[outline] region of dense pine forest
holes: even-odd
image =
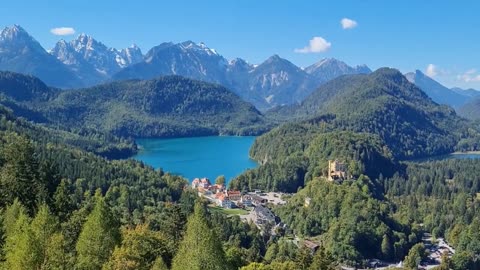
[[[239,269],[336,269],[343,263],[361,266],[366,258],[380,258],[390,260],[408,260],[422,254],[420,240],[423,232],[430,232],[436,237],[446,237],[457,251],[451,260],[445,260],[445,267],[456,269],[477,269],[480,240],[479,200],[480,182],[477,172],[480,160],[456,160],[404,164],[405,170],[390,177],[371,180],[368,176],[360,175],[354,180],[338,184],[327,182],[316,176],[284,205],[273,210],[289,225],[289,231],[279,232],[275,236],[259,230],[255,225],[242,222],[238,217],[230,217],[208,210],[194,192],[185,188],[186,182],[179,177],[166,174],[134,161],[111,161],[62,142],[44,142],[28,135],[36,126],[16,118],[6,110],[2,110],[0,177],[2,217],[2,268],[7,269]],[[314,253],[291,242],[288,237],[290,233],[309,238],[319,237],[322,247]],[[303,206],[305,197],[313,199],[308,207]],[[49,132],[37,127],[39,132]]]
[[[379,259],[389,262],[403,262],[404,269],[415,269],[427,255],[421,239],[427,232],[435,238],[444,238],[457,250],[451,258],[445,257],[438,269],[480,269],[480,179],[478,175],[480,160],[452,160],[429,162],[409,162],[408,159],[446,153],[456,150],[478,150],[479,126],[459,117],[447,107],[437,105],[395,71],[381,70],[371,75],[355,75],[354,86],[339,80],[358,95],[351,99],[345,97],[308,107],[329,108],[320,110],[311,118],[304,118],[301,109],[290,118],[280,111],[297,110],[295,106],[278,110],[276,120],[266,124],[268,128],[288,118],[295,121],[283,124],[257,139],[250,154],[262,164],[256,169],[247,171],[230,182],[230,188],[245,191],[256,189],[288,192],[285,205],[269,206],[285,226],[265,229],[209,208],[206,201],[190,188],[186,180],[130,159],[122,159],[137,151],[132,136],[147,135],[187,135],[176,125],[171,133],[150,129],[146,126],[131,128],[122,124],[128,122],[117,109],[126,104],[132,108],[150,112],[154,120],[182,117],[189,126],[189,115],[205,114],[207,119],[195,123],[213,128],[213,133],[243,132],[241,127],[264,132],[267,119],[245,102],[236,112],[226,108],[233,105],[197,107],[198,101],[189,101],[184,91],[199,91],[197,98],[208,104],[217,98],[237,101],[221,87],[175,77],[167,77],[156,80],[115,83],[88,89],[59,92],[34,78],[11,73],[4,73],[0,111],[0,248],[0,269],[317,269],[338,269],[342,266],[367,267],[370,259]],[[341,159],[347,165],[348,177],[341,183],[326,181],[330,159]],[[341,111],[346,106],[359,107],[365,117]],[[145,90],[145,98],[141,103],[133,93],[139,87]],[[99,104],[92,100],[102,96],[119,102]],[[321,244],[314,252],[305,245],[307,240]],[[154,102],[171,98],[167,105]],[[185,101],[179,102],[173,93],[178,93]],[[98,110],[94,117],[85,112]],[[362,107],[366,97],[373,100]],[[218,113],[222,120],[210,118]],[[70,123],[61,119],[77,119]],[[164,95],[158,99],[150,95]]]

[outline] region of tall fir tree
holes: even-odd
[[[48,265],[50,265],[50,260],[56,260],[48,256],[47,251],[52,248],[51,243],[52,237],[56,232],[58,228],[58,222],[55,216],[52,215],[50,211],[46,205],[41,205],[35,217],[32,221],[30,227],[34,238],[34,242],[32,244],[34,253],[36,269],[49,269]]]
[[[185,235],[180,245],[180,247],[173,261],[172,270],[181,270],[185,269],[196,270],[224,270],[229,268],[221,242],[207,220],[205,206],[199,202],[195,206],[194,212],[189,218]]]
[[[154,262],[150,270],[168,270],[168,268],[161,256],[159,256]]]
[[[26,207],[29,213],[33,213],[37,202],[45,199],[46,195],[45,185],[41,180],[39,174],[38,164],[35,158],[34,146],[30,140],[23,136],[18,135],[14,133],[9,133],[5,138],[5,143],[1,150],[2,152],[3,165],[0,169],[0,205],[11,205],[16,198]]]
[[[171,253],[168,246],[168,239],[160,232],[151,231],[146,224],[142,225],[138,225],[135,229],[124,229],[122,235],[122,246],[116,247],[109,261],[103,267],[104,270],[130,270],[128,269],[149,270],[155,264],[156,260],[160,260],[164,263],[163,257],[171,259]]]
[[[64,270],[71,269],[66,252],[65,243],[65,239],[62,233],[57,232],[51,236],[45,248],[45,255],[46,259],[43,265],[44,269],[53,270]]]
[[[337,267],[331,254],[326,251],[325,250],[323,246],[320,246],[318,250],[315,253],[313,257],[311,265],[309,266],[309,270],[316,270],[320,269],[325,270],[332,270],[337,269]]]
[[[414,245],[410,250],[408,254],[405,258],[404,260],[404,264],[405,268],[414,270],[418,269],[418,265],[419,265],[424,256],[425,249],[423,244],[419,242],[419,244]]]
[[[57,187],[55,192],[53,196],[53,209],[59,218],[61,222],[63,222],[67,220],[69,216],[72,212],[74,208],[73,206],[72,197],[70,193],[67,180],[63,179],[62,179],[60,183]]]
[[[385,260],[389,260],[392,258],[393,252],[393,247],[391,239],[389,235],[387,234],[386,233],[383,237],[381,245],[381,249],[382,255]]]
[[[36,249],[35,238],[30,226],[30,219],[22,205],[19,207],[17,216],[11,215],[14,213],[9,213],[10,218],[14,218],[16,220],[9,220],[8,223],[10,227],[7,231],[4,249],[5,253],[5,258],[4,269],[36,269],[38,259]],[[18,208],[18,205],[14,206]]]
[[[104,200],[104,199],[97,191],[96,198],[96,203],[94,209],[88,216],[80,234],[76,245],[77,257],[77,263],[76,265],[78,269],[101,269],[104,263],[107,262],[114,248],[120,241],[120,234],[117,220]]]

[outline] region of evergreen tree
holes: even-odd
[[[16,219],[12,227],[7,230],[5,245],[4,249],[5,253],[5,269],[36,269],[38,257],[37,259],[38,254],[36,251],[35,238],[30,226],[30,219],[24,210],[20,210]],[[12,219],[8,222],[11,223]]]
[[[3,161],[3,165],[0,169],[0,205],[11,205],[17,197],[31,214],[36,205],[37,201],[45,199],[45,188],[43,184],[40,180],[38,166],[35,156],[34,148],[32,142],[25,137],[12,133],[5,136],[6,141],[1,153]]]
[[[227,260],[229,265],[234,269],[238,269],[247,264],[245,260],[245,251],[247,250],[234,246],[230,247],[226,250],[226,258]]]
[[[208,223],[206,215],[207,215],[205,207],[200,203],[196,203],[194,212],[189,218],[185,235],[181,243],[178,251],[173,261],[172,270],[181,270],[185,269],[194,270],[221,270],[228,269],[228,267],[224,251],[221,243],[214,230],[212,230],[212,226]]]
[[[147,270],[151,268],[157,260],[161,260],[163,262],[162,256],[171,259],[171,251],[168,250],[166,237],[165,237],[160,233],[149,230],[147,225],[139,225],[134,229],[124,229],[122,236],[122,246],[115,248],[115,249],[108,263],[104,264],[104,269],[110,269],[114,270],[125,269],[134,269]]]
[[[276,243],[272,243],[268,248],[265,254],[264,258],[265,262],[270,263],[275,260],[278,255],[278,244]]]
[[[5,236],[6,237],[7,237],[12,234],[15,228],[15,225],[20,215],[26,215],[26,210],[24,206],[22,205],[18,199],[15,199],[13,203],[7,207],[3,214],[3,229]]]
[[[321,246],[315,253],[313,257],[312,262],[309,268],[311,270],[320,270],[318,269],[325,270],[332,270],[336,269],[336,266],[333,259],[329,253],[325,251],[325,249]]]
[[[393,247],[392,242],[389,235],[387,234],[386,233],[383,237],[381,245],[381,249],[382,255],[384,259],[389,260],[392,258],[393,251]]]
[[[248,265],[241,268],[241,270],[270,270],[269,267],[261,263],[259,263],[253,262]]]
[[[77,256],[77,269],[100,269],[109,258],[115,246],[119,243],[120,237],[117,221],[102,197],[97,192],[96,199],[96,203],[93,211],[89,214],[81,232],[76,246]]]
[[[295,261],[299,269],[304,270],[308,269],[312,262],[312,257],[311,250],[304,246],[298,250],[297,255],[295,259]]]
[[[418,265],[420,264],[422,259],[423,259],[425,250],[423,245],[424,244],[421,243],[414,245],[410,250],[404,261],[404,266],[408,269],[418,269]]]
[[[56,232],[58,224],[55,217],[51,215],[50,211],[46,205],[40,206],[37,214],[31,222],[25,210],[16,199],[14,204],[7,208],[5,215],[9,228],[8,230],[5,247],[7,269],[65,269],[65,265],[63,243],[63,236]]]
[[[62,233],[64,237],[64,246],[69,269],[75,268],[77,254],[76,249],[76,244],[78,241],[79,236],[82,232],[82,228],[88,216],[91,211],[92,210],[85,206],[80,209],[73,212],[70,217],[66,222],[62,223]]]
[[[474,261],[473,260],[474,255],[470,252],[464,251],[460,251],[462,252],[457,252],[453,255],[452,260],[453,268],[454,270],[473,269]]]
[[[35,269],[50,269],[46,266],[50,265],[50,260],[54,260],[57,258],[52,258],[47,255],[47,251],[54,247],[49,244],[52,244],[51,239],[57,229],[57,221],[55,217],[51,215],[50,211],[46,205],[41,205],[37,214],[31,223],[31,231],[35,241],[31,243],[34,253],[31,255],[35,257]]]
[[[53,207],[55,212],[59,218],[61,222],[63,222],[67,220],[69,215],[73,210],[73,204],[68,187],[68,183],[66,179],[62,179],[55,192],[53,196]]]
[[[43,263],[44,269],[53,270],[65,270],[70,269],[68,262],[68,258],[65,249],[65,241],[64,236],[60,233],[54,233],[50,238],[45,249],[45,257],[46,259],[44,265]]]
[[[449,270],[453,268],[452,260],[449,257],[447,252],[443,253],[441,259],[441,265],[434,269],[437,270]]]
[[[221,175],[217,177],[215,181],[215,184],[220,185],[225,185],[226,181],[226,179],[224,175]]]
[[[150,270],[168,270],[168,268],[161,256],[159,256],[154,262]]]

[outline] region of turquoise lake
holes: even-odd
[[[161,168],[166,172],[181,175],[191,181],[195,178],[207,177],[213,182],[217,176],[224,175],[228,181],[241,173],[247,169],[256,167],[257,163],[253,160],[249,158],[249,150],[256,138],[252,136],[213,136],[209,137],[197,137],[166,139],[136,139],[140,149],[139,153],[134,158],[154,167],[155,168]]]

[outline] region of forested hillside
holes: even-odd
[[[266,148],[262,141],[269,136],[259,138],[254,150],[268,155],[261,155],[264,165],[237,178],[231,185],[236,188],[297,191],[298,187],[306,186],[289,199],[287,204],[273,209],[288,227],[262,232],[256,226],[208,209],[196,193],[185,187],[188,183],[180,177],[168,174],[132,160],[108,160],[95,154],[129,151],[135,147],[130,141],[95,131],[81,133],[41,126],[16,117],[10,108],[0,107],[0,203],[1,213],[0,269],[186,269],[287,269],[336,269],[341,265],[366,266],[366,259],[377,258],[394,261],[415,262],[422,250],[420,239],[423,232],[431,232],[438,237],[445,236],[458,251],[446,265],[454,269],[476,269],[478,249],[478,194],[480,188],[476,173],[480,161],[401,164],[391,149],[377,133],[334,130],[328,123],[332,115],[320,116],[315,119],[274,129],[270,134],[278,139],[274,149]],[[47,94],[20,101],[21,91],[4,91],[6,104],[17,104],[11,108],[28,115],[29,110],[17,110],[45,101],[61,104],[63,96],[37,82],[32,91]],[[347,163],[350,177],[341,184],[324,181],[327,159],[340,158]],[[292,233],[302,238],[318,241],[322,246],[315,252],[291,241]],[[77,103],[85,98],[74,91],[69,94]],[[153,104],[147,111],[158,112]],[[103,94],[115,97],[113,90]],[[36,111],[42,114],[51,108]],[[18,80],[14,87],[20,89]]]
[[[78,148],[94,154],[112,159],[127,158],[136,152],[137,147],[133,140],[121,138],[110,134],[103,133],[90,129],[82,129],[74,128],[70,130],[55,129],[39,125],[34,125],[24,119],[15,117],[12,110],[0,105],[0,112],[2,117],[0,119],[0,128],[3,130],[10,130],[27,136],[34,139],[38,142],[44,144],[50,144],[52,143],[61,144],[68,147]]]
[[[365,174],[374,179],[381,175],[385,177],[400,169],[396,163],[401,160],[444,154],[459,150],[477,150],[480,131],[474,124],[456,115],[453,109],[433,103],[422,91],[412,84],[397,70],[382,68],[368,75],[355,75],[343,76],[328,83],[318,89],[300,105],[280,108],[270,114],[271,118],[284,120],[289,119],[291,123],[286,123],[257,138],[250,151],[250,156],[263,163],[259,168],[245,172],[231,183],[232,187],[243,188],[257,188],[293,192],[316,176],[325,176],[326,160],[331,159],[339,159],[347,162],[356,175]]]
[[[455,248],[455,253],[451,259],[444,258],[440,269],[479,269],[480,265],[478,258],[480,250],[480,201],[478,197],[480,189],[480,179],[476,172],[480,164],[480,160],[447,160],[425,163],[408,163],[404,175],[396,174],[392,177],[372,180],[364,176],[338,184],[319,179],[312,180],[301,190],[290,198],[286,205],[277,207],[275,211],[296,234],[321,242],[325,251],[341,261],[347,261],[351,265],[359,264],[364,258],[378,258],[394,262],[403,261],[405,269],[416,269],[417,263],[409,261],[417,249],[425,249],[419,246],[423,233],[431,233],[434,238],[445,237],[449,244]],[[417,256],[424,257],[421,252]],[[309,204],[304,203],[308,198]],[[380,190],[382,198],[378,196]]]
[[[351,130],[357,132],[366,132],[379,135],[386,144],[392,151],[395,157],[401,159],[409,159],[452,152],[461,138],[466,138],[478,135],[478,132],[469,131],[470,123],[457,116],[454,110],[446,106],[441,106],[435,103],[423,92],[404,77],[401,73],[394,69],[382,68],[369,75],[355,75],[343,76],[328,83],[318,89],[299,106],[287,107],[277,110],[273,116],[294,119],[311,119],[299,123],[307,129],[311,129],[318,132],[322,130]],[[281,129],[288,129],[288,125],[280,128]],[[259,153],[253,153],[258,157]]]
[[[51,131],[16,118],[5,109],[0,109],[0,206],[2,210],[0,251],[0,269],[9,269],[122,269],[126,264],[128,269],[165,269],[173,264],[173,269],[182,269],[185,259],[191,260],[191,254],[174,259],[178,249],[197,234],[186,227],[188,217],[193,211],[193,206],[197,198],[196,194],[184,189],[187,182],[180,177],[166,174],[133,160],[110,161],[56,139],[48,140]],[[238,218],[228,219],[221,214],[211,214],[201,210],[203,206],[198,206],[195,217],[190,218],[188,223],[216,229],[202,232],[212,245],[198,243],[198,251],[218,254],[223,252],[222,242],[235,256],[228,253],[219,259],[222,267],[237,264],[244,265],[250,260],[262,257],[265,241],[257,229],[241,222]]]
[[[376,179],[380,174],[392,175],[398,165],[394,160],[390,151],[377,136],[365,133],[343,132],[311,133],[303,128],[295,129],[296,125],[291,125],[290,133],[288,137],[283,134],[279,133],[280,129],[273,130],[269,135],[278,138],[275,148],[262,144],[264,138],[257,139],[252,149],[253,156],[265,162],[259,168],[248,170],[233,180],[229,185],[233,188],[244,190],[252,190],[258,188],[268,190],[294,192],[306,183],[316,177],[327,176],[328,160],[339,158],[347,164],[349,173],[354,177],[364,174]],[[268,154],[260,157],[255,155],[256,151]]]
[[[148,81],[128,81],[111,83],[86,89],[63,91],[47,87],[40,81],[32,77],[2,71],[0,75],[0,91],[2,103],[12,109],[17,114],[33,121],[39,122],[68,129],[94,130],[124,137],[153,137],[196,136],[225,134],[248,135],[261,133],[269,128],[262,115],[251,105],[243,101],[237,96],[221,86],[192,80],[176,76],[165,77]]]

